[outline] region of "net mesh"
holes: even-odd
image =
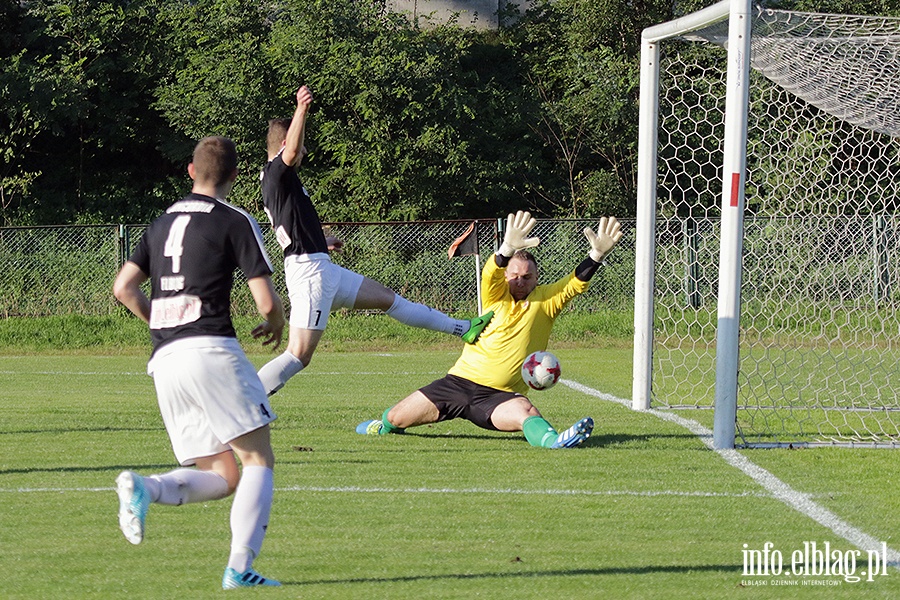
[[[900,354],[900,286],[897,137],[900,133],[900,19],[768,11],[758,11],[753,24],[741,302],[740,359],[738,382],[738,444],[859,444],[892,446],[900,442],[900,386],[892,376]],[[723,126],[724,122],[727,21],[661,43],[654,354],[652,392],[653,404],[671,407],[712,408],[715,392],[715,350]]]

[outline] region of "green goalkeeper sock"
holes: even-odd
[[[529,416],[523,423],[523,432],[527,440],[532,446],[541,447],[550,447],[554,443],[558,436],[557,432],[544,418],[537,416]]]
[[[382,416],[382,424],[383,426],[380,431],[380,435],[385,435],[391,433],[403,433],[404,429],[395,426],[391,424],[388,420],[388,414],[391,408],[387,408],[384,412]]]

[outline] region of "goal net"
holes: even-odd
[[[900,444],[900,111],[900,18],[799,13],[755,8],[751,12],[750,62],[739,298],[735,446],[848,445],[893,447]],[[731,351],[717,343],[725,113],[729,1],[645,31],[642,73],[642,142],[639,173],[638,242],[636,288],[634,406],[712,411],[716,397],[717,353]]]

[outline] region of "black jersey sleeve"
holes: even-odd
[[[137,265],[142,272],[149,275],[151,266],[150,257],[150,252],[148,246],[147,236],[142,236],[129,258],[129,261]]]
[[[277,240],[283,251],[285,256],[321,253],[327,253],[328,249],[320,219],[308,193],[299,178],[295,169],[286,165],[279,154],[264,167],[261,173],[261,189],[264,206],[271,221]]]
[[[252,279],[259,276],[270,275],[275,271],[265,249],[263,238],[258,223],[248,214],[239,211],[246,218],[236,221],[234,237],[234,242],[235,261],[238,267],[247,279]]]
[[[591,279],[602,264],[595,261],[590,257],[586,257],[575,269],[575,277],[581,281],[587,282]]]

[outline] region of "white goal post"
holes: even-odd
[[[833,445],[895,447],[900,444],[900,383],[895,376],[900,359],[900,48],[900,18],[766,11],[744,0],[726,1],[644,31],[642,38],[636,251],[633,407],[639,411],[654,407],[714,410],[714,446],[721,448],[744,446]]]

